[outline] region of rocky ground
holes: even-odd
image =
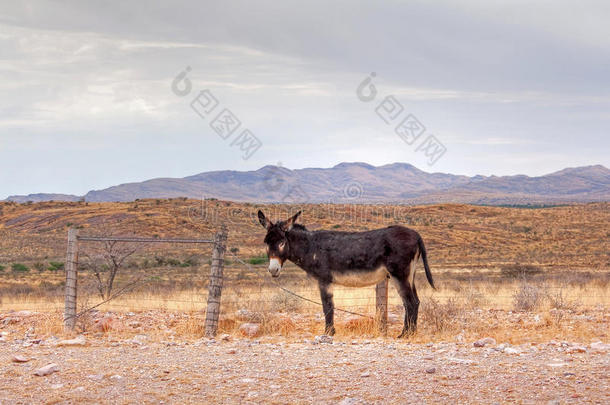
[[[96,326],[84,334],[64,337],[57,329],[58,323],[46,314],[26,311],[0,313],[0,404],[41,403],[338,403],[346,404],[395,403],[610,403],[610,345],[607,341],[607,312],[586,316],[586,320],[599,328],[597,333],[605,342],[590,337],[579,342],[523,337],[511,344],[489,337],[460,333],[452,337],[423,342],[417,339],[405,340],[357,337],[344,334],[333,338],[297,330],[286,336],[263,333],[255,322],[244,322],[230,334],[220,334],[216,339],[194,338],[198,330],[188,330],[188,315],[150,311],[143,313],[97,313],[91,323]],[[503,312],[500,322],[513,324],[515,331],[527,332],[529,324],[536,321],[537,314]],[[582,319],[583,315],[571,315],[575,319]],[[176,317],[187,320],[180,324]],[[477,311],[480,317],[488,313]]]

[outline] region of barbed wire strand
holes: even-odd
[[[321,306],[323,306],[322,303],[316,301],[303,296],[296,293],[284,287],[275,280],[271,281],[280,289],[286,293],[302,300]],[[253,272],[261,278],[260,274],[252,269],[251,265],[245,262],[238,257],[229,249],[228,251],[233,257],[237,261],[248,268],[248,270]],[[335,308],[335,310],[346,313],[362,317],[369,318],[374,320],[375,318],[369,315],[359,313],[340,308]]]

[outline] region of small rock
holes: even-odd
[[[148,338],[148,336],[144,334],[139,334],[135,336],[133,336],[135,337],[126,341],[128,342],[137,345],[143,345],[147,342]]]
[[[251,378],[243,378],[239,381],[246,384],[249,384],[255,382],[255,380]]]
[[[607,344],[600,341],[598,341],[590,344],[590,348],[597,351],[610,351],[610,344]]]
[[[12,314],[15,316],[22,317],[28,317],[35,314],[34,312],[25,310],[21,310],[23,311],[19,311]]]
[[[77,387],[72,391],[75,392],[81,392],[85,391],[85,387],[81,386]]]
[[[64,384],[58,383],[60,384],[55,384],[51,385],[51,389],[58,389],[63,388]]]
[[[568,353],[584,353],[587,351],[586,347],[580,346],[572,346],[565,351]]]
[[[564,377],[568,377],[575,376],[576,374],[572,372],[564,372],[563,375]]]
[[[332,344],[333,342],[333,337],[328,335],[318,335],[320,336],[315,336],[314,340],[314,344]]]
[[[24,363],[29,361],[29,359],[23,356],[18,355],[14,355],[12,358],[12,362],[19,363]]]
[[[364,372],[360,374],[360,377],[365,377],[363,378],[370,377],[371,373],[370,375],[370,372]]]
[[[57,364],[53,363],[52,363],[40,368],[34,372],[35,375],[40,376],[46,376],[59,371],[59,368]]]
[[[220,336],[220,340],[223,341],[229,341],[231,340],[231,336],[228,334],[223,334]]]
[[[104,377],[103,375],[99,374],[91,374],[93,375],[89,375],[86,377],[92,380],[99,381],[103,379]]]
[[[79,336],[73,339],[63,340],[59,341],[56,345],[59,346],[83,346],[86,344],[86,340],[85,336],[81,335],[79,335]]]
[[[359,405],[364,403],[361,399],[357,398],[347,397],[338,403],[338,405]]]
[[[485,337],[474,342],[473,345],[475,347],[484,347],[487,345],[494,345],[496,344],[496,340],[493,338],[489,337]]]
[[[114,376],[113,374],[110,378],[110,379],[115,380],[120,380],[124,378],[120,375],[116,374]]]
[[[227,352],[227,354],[236,354],[237,352],[237,350],[235,349],[229,349]]]
[[[425,372],[429,374],[432,374],[436,372],[436,368],[434,367],[430,367],[425,369]]]
[[[504,349],[504,353],[511,354],[519,354],[521,353],[520,350],[516,349],[512,347],[507,347]]]
[[[254,337],[258,335],[260,331],[260,324],[254,323],[245,323],[241,325],[240,325],[239,329],[241,333],[245,336],[252,337]]]

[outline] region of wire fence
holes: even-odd
[[[118,258],[106,255],[104,264],[96,261],[106,244],[113,242],[117,238],[83,237],[83,241],[98,242],[82,247],[82,259],[79,263],[77,317],[93,311],[122,313],[156,311],[205,313],[208,305],[208,291],[212,262],[208,249],[174,249],[172,243],[189,243],[193,240],[163,241],[153,238],[124,238],[123,243],[155,244],[155,249],[144,249],[134,256],[130,250],[123,251],[131,259],[122,261],[111,289],[107,288],[109,274],[108,261]],[[447,271],[434,273],[438,290],[431,289],[420,270],[415,278],[422,307],[438,305],[466,305],[472,309],[487,309],[510,310],[517,309],[519,296],[525,291],[549,302],[551,306],[559,303],[580,308],[597,307],[607,308],[610,303],[610,278],[603,272],[523,274],[512,277],[488,272],[454,273]],[[233,319],[242,311],[254,314],[303,314],[321,317],[322,311],[317,283],[294,265],[287,265],[279,279],[273,279],[267,271],[265,259],[241,257],[235,248],[227,247],[225,256],[220,318]],[[65,302],[65,283],[61,272],[46,273],[42,281],[32,286],[16,283],[11,293],[0,296],[0,309],[23,309],[42,312],[63,310]],[[359,288],[337,287],[333,290],[337,318],[355,318],[374,319],[376,310],[375,287]],[[390,313],[401,318],[404,313],[401,300],[392,286],[389,291],[388,304]]]

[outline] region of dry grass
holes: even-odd
[[[303,219],[310,229],[331,229],[339,223],[341,230],[365,230],[397,223],[417,229],[424,237],[438,290],[430,289],[420,271],[416,278],[421,303],[418,333],[409,338],[415,342],[490,335],[500,341],[541,340],[553,337],[578,338],[599,337],[600,326],[593,321],[581,321],[579,317],[606,318],[610,299],[608,270],[610,266],[608,234],[603,224],[610,223],[609,203],[597,203],[534,210],[449,204],[415,207],[341,206],[305,205]],[[287,216],[296,206],[243,204],[220,201],[211,202],[205,218],[192,215],[192,208],[202,205],[199,201],[175,199],[102,204],[46,203],[26,205],[0,203],[0,267],[0,312],[25,309],[42,312],[35,327],[50,334],[60,333],[63,304],[64,274],[61,270],[52,271],[50,263],[64,261],[67,226],[80,226],[83,234],[94,235],[111,223],[117,234],[157,235],[161,237],[208,237],[224,222],[229,224],[229,249],[244,260],[264,254],[263,230],[251,216],[259,208],[267,210],[272,218]],[[203,312],[206,305],[209,268],[209,247],[156,245],[133,258],[116,280],[117,286],[125,285],[134,278],[143,276],[145,282],[136,289],[99,308],[100,313],[109,312],[116,318],[132,312],[144,320],[139,332],[167,338],[167,329],[175,335],[196,338],[202,336]],[[244,308],[259,314],[263,336],[296,337],[323,333],[324,325],[319,306],[284,293],[268,277],[263,264],[248,268],[235,263],[233,255],[227,254],[220,332],[238,335],[242,321],[235,313]],[[335,288],[335,302],[337,308],[374,316],[374,289]],[[338,338],[379,337],[377,325],[372,318],[355,316],[337,311],[336,316]],[[319,296],[314,282],[305,278],[301,270],[288,265],[280,280],[281,284],[302,296],[318,302]],[[79,327],[82,331],[132,335],[136,330],[121,320],[100,327],[99,314],[89,314],[80,318]],[[79,308],[86,308],[99,300],[87,269],[82,269],[79,280]],[[402,302],[391,287],[389,301],[392,318],[389,335],[397,335],[402,327]],[[12,271],[13,263],[25,264],[29,272]],[[514,310],[523,318],[513,322]],[[574,240],[578,240],[578,252],[574,253]],[[541,322],[530,322],[537,315]]]
[[[455,273],[450,271],[437,274],[438,291],[425,286],[425,280],[418,274],[417,281],[421,303],[417,334],[408,338],[414,342],[442,341],[460,338],[473,340],[483,336],[492,336],[499,342],[518,343],[526,341],[541,342],[552,339],[586,341],[596,338],[604,339],[600,325],[608,321],[609,314],[607,305],[610,289],[607,274],[599,273],[578,275],[573,272],[562,274],[539,274],[527,280],[507,278],[498,271]],[[171,336],[196,340],[202,336],[207,293],[205,289],[191,289],[172,292],[142,289],[121,297],[99,308],[100,312],[87,315],[80,320],[78,329],[92,333],[104,333],[116,337],[145,333],[154,338],[164,340]],[[261,324],[261,336],[294,339],[321,334],[325,331],[321,307],[284,293],[262,276],[258,282],[229,281],[223,292],[219,332],[241,337],[238,326],[250,320],[239,315],[239,310],[246,309],[256,322]],[[62,300],[27,295],[3,296],[2,310],[15,309],[28,309],[44,312],[41,319],[35,330],[50,334],[61,333]],[[375,321],[368,317],[360,317],[338,311],[336,317],[337,339],[372,338],[381,336]],[[374,316],[374,288],[335,288],[336,307]],[[290,275],[290,270],[281,284],[310,299],[319,301],[318,292],[314,282]],[[396,292],[391,287],[389,298],[390,317],[389,336],[397,336],[402,328],[403,310]],[[143,319],[140,326],[133,329],[128,321],[133,318]],[[96,297],[79,302],[81,309],[96,302]],[[115,321],[105,325],[101,320],[107,312]]]

